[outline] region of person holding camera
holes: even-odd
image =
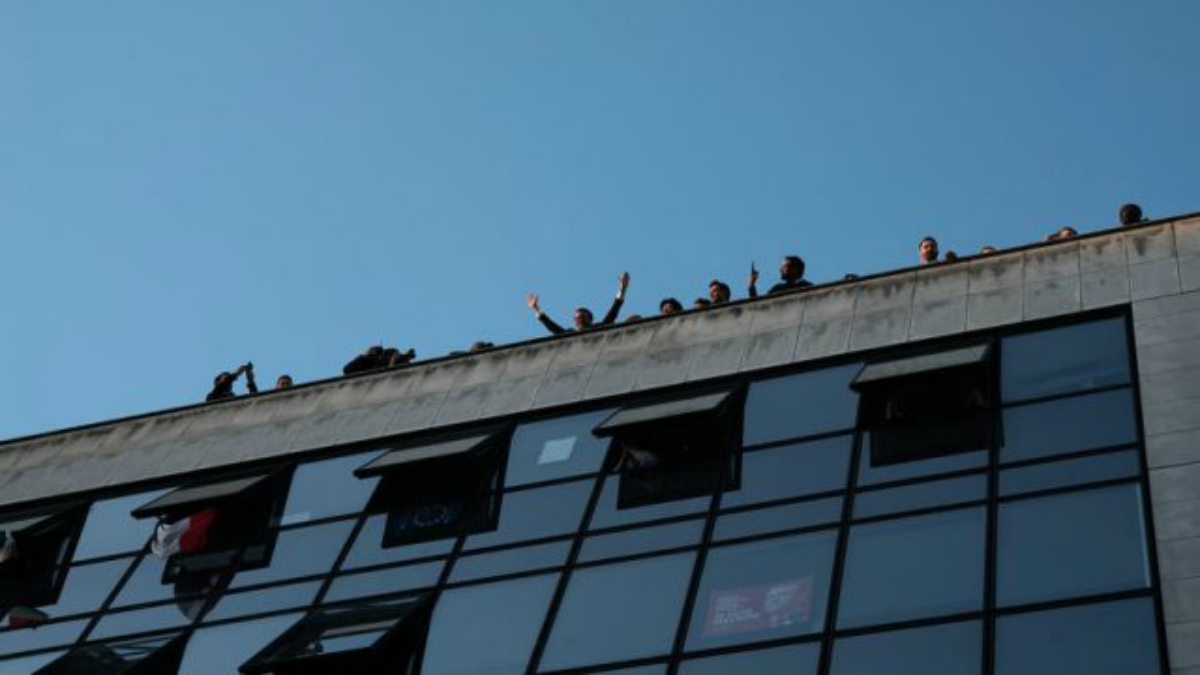
[[[232,372],[222,372],[215,377],[212,391],[206,396],[206,401],[211,402],[235,397],[233,386],[239,376],[245,374],[248,393],[257,393],[258,391],[255,380],[252,362],[248,362]]]

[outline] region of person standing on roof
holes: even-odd
[[[258,391],[254,377],[253,365],[250,361],[231,372],[222,372],[215,377],[212,391],[206,397],[206,401],[211,402],[235,397],[233,386],[239,376],[245,374],[248,393],[254,393]]]
[[[920,265],[929,265],[938,263],[939,253],[939,249],[937,240],[930,236],[926,236],[920,242],[918,247],[919,261]]]
[[[795,254],[784,257],[780,265],[780,275],[781,281],[770,288],[767,294],[775,294],[794,289],[809,287],[813,284],[804,278],[805,263],[801,257]],[[749,294],[751,298],[759,297],[756,286],[758,272],[752,267],[749,290]]]
[[[629,272],[623,272],[619,277],[619,286],[614,300],[608,311],[599,323],[595,325],[591,310],[586,307],[579,307],[574,311],[574,331],[583,331],[596,326],[603,326],[613,324],[616,320],[624,301],[627,288],[630,280]],[[570,330],[563,327],[540,310],[539,295],[530,292],[527,296],[527,304],[534,313],[537,320],[552,334],[562,334]]]
[[[1119,218],[1121,226],[1132,226],[1146,221],[1141,208],[1137,203],[1126,203],[1120,207],[1119,214]]]

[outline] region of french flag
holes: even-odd
[[[187,517],[171,522],[160,521],[155,529],[154,537],[151,543],[151,552],[162,559],[178,553],[186,554],[200,551],[207,545],[209,534],[218,516],[217,509],[207,508]]]

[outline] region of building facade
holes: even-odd
[[[517,673],[1067,674],[1200,674],[1200,217],[1185,217],[962,261],[416,365],[0,444],[0,674],[111,673]]]

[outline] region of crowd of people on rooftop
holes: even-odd
[[[541,310],[539,294],[530,292],[526,297],[526,303],[538,322],[552,335],[584,331],[616,323],[624,302],[631,278],[629,272],[622,272],[618,279],[618,286],[614,299],[602,319],[597,323],[589,307],[579,306],[573,312],[572,328],[564,327]],[[415,349],[401,350],[374,344],[343,367],[344,376],[408,365],[416,359]],[[232,371],[221,372],[214,380],[213,388],[205,400],[210,402],[236,397],[232,386],[244,375],[247,393],[258,393],[252,362],[248,362]],[[799,255],[787,255],[780,262],[779,279],[766,293],[772,295],[809,287],[814,284],[805,278],[805,262]],[[917,245],[918,264],[922,266],[954,262],[960,259],[954,251],[940,252],[938,241],[933,236],[924,236]],[[714,279],[708,283],[707,297],[697,297],[692,304],[692,309],[704,309],[731,302],[732,296],[730,285],[718,279]],[[1127,203],[1120,207],[1118,214],[1120,225],[1125,227],[1147,222],[1139,204]],[[659,302],[659,315],[666,316],[684,312],[684,305],[675,297],[666,297]],[[1051,242],[1077,237],[1078,233],[1073,227],[1064,226],[1045,236],[1044,241]],[[747,298],[758,298],[759,273],[752,262],[747,287]],[[275,389],[288,389],[294,384],[290,375],[284,374],[277,378]],[[478,341],[471,345],[470,353],[495,347],[492,342]],[[984,245],[977,255],[984,256],[999,252],[995,246]],[[625,322],[638,321],[645,317],[635,314],[626,318]],[[842,280],[858,279],[856,274],[846,274]],[[451,352],[455,355],[465,352]]]

